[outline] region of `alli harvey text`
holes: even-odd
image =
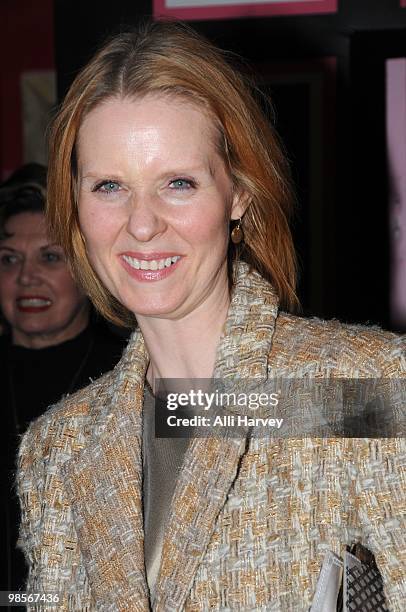
[[[249,427],[251,434],[289,438],[306,437],[398,437],[406,434],[405,417],[406,381],[386,379],[337,379],[285,378],[264,379],[158,379],[155,391],[155,436],[160,437],[202,437],[217,435],[245,436]]]

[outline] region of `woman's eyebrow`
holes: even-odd
[[[79,180],[90,179],[109,178],[107,179],[114,180],[123,180],[121,176],[120,176],[115,173],[109,172],[94,171],[90,171],[85,174],[79,175]]]
[[[54,242],[53,243],[49,243],[45,245],[40,247],[40,250],[45,250],[51,247],[57,247],[62,249],[62,248],[58,243]]]
[[[177,176],[186,175],[194,176],[192,175],[201,175],[205,173],[211,176],[212,171],[209,163],[202,163],[190,165],[186,164],[180,165],[176,167],[172,166],[168,166],[167,171],[166,169],[160,173],[159,178],[173,177]]]

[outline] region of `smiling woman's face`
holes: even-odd
[[[51,242],[47,235],[44,215],[40,212],[24,212],[11,216],[5,223],[4,229],[7,236],[0,241],[0,308],[4,317],[10,326],[13,343],[30,348],[41,348],[63,342],[74,337],[86,326],[88,318],[88,302],[83,293],[76,285],[69,270],[61,247]]]
[[[136,315],[178,319],[186,316],[197,308],[207,308],[227,292],[227,253],[230,219],[242,216],[241,199],[233,193],[231,180],[216,147],[217,132],[208,116],[193,104],[173,97],[149,95],[135,100],[114,98],[106,101],[88,114],[80,128],[78,144],[79,184],[79,218],[90,262],[104,285],[122,304]]]

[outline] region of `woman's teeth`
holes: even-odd
[[[51,301],[47,299],[37,298],[21,298],[17,300],[19,305],[23,307],[41,307],[49,305],[51,305]]]
[[[132,267],[136,269],[147,270],[161,270],[172,265],[172,264],[177,262],[180,258],[180,256],[175,256],[162,259],[158,260],[140,260],[130,256],[123,255],[123,259]]]

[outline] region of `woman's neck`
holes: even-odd
[[[150,358],[150,362],[147,374],[147,378],[151,386],[155,378],[212,378],[217,349],[224,327],[230,301],[227,287],[222,295],[215,297],[211,296],[207,301],[185,317],[177,320],[143,317],[138,320]]]

